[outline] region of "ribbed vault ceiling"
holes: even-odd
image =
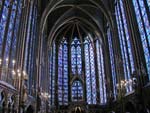
[[[73,37],[74,35],[78,35],[79,38],[84,37],[90,34],[94,37],[101,37],[102,41],[105,36],[104,32],[107,22],[111,25],[111,19],[108,12],[109,12],[108,6],[105,4],[107,3],[106,0],[51,0],[48,5],[43,14],[43,16],[41,26],[42,30],[46,26],[49,28],[47,29],[48,35],[48,42],[50,46],[51,44],[51,42],[59,37]]]

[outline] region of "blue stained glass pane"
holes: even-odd
[[[89,46],[90,46],[90,59],[91,69],[91,73],[92,87],[92,94],[93,102],[91,103],[96,104],[96,80],[95,69],[94,56],[94,52],[91,42]]]
[[[76,61],[77,63],[76,58],[76,50],[75,46],[72,46],[71,51],[71,58],[72,70],[73,74],[76,74]]]
[[[63,51],[62,45],[62,43],[59,48],[58,59],[58,98],[59,96],[58,100],[60,105],[62,104],[62,83],[63,69],[62,68],[63,64],[62,60],[63,56],[62,49]]]
[[[9,25],[7,37],[5,49],[4,57],[7,58],[8,58],[9,52],[10,49],[12,36],[13,28],[15,20],[16,12],[16,3],[15,5],[16,0],[13,4],[12,9],[10,20]]]
[[[58,63],[58,89],[59,95],[58,93],[59,99],[58,99],[59,101],[59,105],[67,105],[68,103],[68,49],[66,40],[64,41],[62,41],[60,46],[59,48]]]
[[[8,14],[8,12],[9,8],[8,8],[10,4],[10,1],[9,0],[5,0],[4,7],[2,13],[2,17],[0,21],[0,56],[2,51],[2,46],[4,35],[6,25]]]
[[[127,45],[129,47],[130,46],[130,41],[126,41],[129,42],[126,44],[125,41],[128,39],[129,40],[129,33],[128,33],[128,29],[127,29],[127,22],[126,22],[125,12],[124,12],[123,3],[122,0],[120,0],[120,6],[121,6],[122,16],[123,18],[122,19],[123,20],[123,24],[124,24],[125,35],[126,35],[126,37],[122,37],[122,42],[124,47],[124,53],[122,53],[122,56],[124,54],[125,57],[125,59],[124,59],[124,68],[126,68],[126,65],[127,67],[129,66],[129,63],[128,63],[128,55],[127,55],[127,51],[129,51],[126,48]],[[127,71],[126,69],[123,69],[126,70],[127,72],[124,73],[129,73],[125,75],[126,76],[126,79],[130,79],[130,71]],[[130,60],[133,61],[133,58],[131,57],[131,59]],[[125,39],[125,38],[127,38]],[[121,38],[121,37],[120,38]],[[121,40],[121,39],[120,39]],[[129,48],[130,49],[130,48]],[[126,63],[126,64],[125,63]],[[133,70],[134,70],[134,69]]]
[[[72,85],[72,101],[82,101],[83,97],[83,90],[82,83],[79,81],[74,81]]]
[[[118,27],[119,37],[121,52],[122,57],[123,61],[124,74],[125,80],[129,80],[131,76],[131,73],[134,72],[135,68],[134,70],[134,64],[133,55],[131,49],[131,44],[129,34],[127,23],[126,17],[125,16],[125,12],[123,2],[122,0],[121,0],[119,1],[118,1],[116,6],[115,9],[117,23]],[[132,91],[132,86],[127,86],[126,88],[127,92]]]
[[[14,31],[14,40],[12,40],[12,52],[11,56],[12,54],[11,58],[14,59],[15,58],[16,46],[17,45],[16,42],[18,32],[20,19],[21,15],[21,13],[22,9],[21,11],[22,3],[20,0],[18,3],[18,10],[16,20]]]
[[[78,44],[77,49],[77,63],[78,73],[80,76],[82,69],[82,65],[81,52],[81,48]]]
[[[150,29],[149,31],[150,27],[150,24],[148,20],[148,15],[147,15],[145,6],[143,1],[141,0],[132,0],[134,7],[137,20],[138,26],[140,32],[142,43],[143,48],[144,52],[145,59],[147,66],[146,64],[147,68],[149,77],[150,80],[150,73],[149,68],[150,68],[148,64],[149,64],[150,61],[147,59],[150,58],[150,51],[149,53],[148,49],[150,46]],[[149,0],[147,0],[148,5],[150,8],[150,4]],[[143,20],[145,22],[142,22],[142,18]],[[144,30],[145,27],[146,33]]]
[[[72,71],[73,74],[81,75],[82,71],[82,66],[81,51],[80,42],[78,38],[76,37],[75,37],[71,44],[72,48],[71,46],[71,57]]]
[[[92,104],[92,100],[91,93],[92,92],[91,89],[91,83],[90,70],[90,65],[89,52],[89,45],[87,44],[84,45],[85,59],[85,68],[86,72],[85,70],[86,78],[86,86],[87,96],[87,100],[88,104]]]
[[[64,91],[63,97],[64,95],[63,99],[65,100],[63,102],[66,106],[68,103],[68,50],[67,45],[64,45],[64,59],[63,57],[64,61],[64,74],[63,83],[64,87],[63,85],[64,90],[63,93]],[[66,41],[65,43],[67,43]]]
[[[52,79],[52,75],[51,77],[52,73],[51,75],[52,71],[52,50],[50,48],[51,52],[50,50],[48,54],[49,54],[49,82],[50,80],[49,89],[50,95],[52,95],[52,84],[51,83]],[[52,96],[50,96],[50,100],[51,100],[53,99],[51,98]],[[50,105],[52,105],[52,102],[50,101]]]
[[[131,69],[133,73],[135,69],[134,68],[134,64],[133,59],[132,55],[133,57],[131,50],[131,45],[130,41],[129,36],[127,25],[127,23],[124,10],[123,5],[123,4],[122,0],[120,0],[120,4],[122,13],[122,17],[124,18],[122,18],[124,26],[125,32],[127,42],[129,57],[130,55],[129,60],[130,58],[131,68]],[[126,47],[125,40],[126,39],[121,39],[125,42],[123,42],[124,44],[124,49]],[[130,77],[130,73],[126,76],[128,76],[129,79]],[[126,60],[127,58],[128,60],[127,55],[124,55],[126,56]],[[126,48],[125,51],[128,51],[126,50]],[[129,65],[129,64],[128,63],[128,65]],[[128,70],[128,72],[129,72],[129,71]],[[126,53],[126,52],[125,52],[125,53]]]
[[[53,46],[52,50],[53,49],[52,57],[52,61],[51,65],[52,73],[51,72],[52,76],[51,74],[52,78],[51,77],[52,80],[51,84],[52,90],[51,89],[52,92],[51,93],[52,105],[54,105],[55,99],[55,65],[56,61],[55,63],[56,57],[55,59],[56,51],[55,53],[56,47],[54,42]]]
[[[84,42],[84,46],[85,62],[85,67],[86,81],[86,85],[87,91],[86,89],[87,95],[87,103],[90,104],[97,104],[97,95],[96,91],[97,93],[96,80],[95,65],[94,48],[93,50],[92,42],[91,42],[87,39],[86,38]]]
[[[124,37],[123,29],[121,20],[121,16],[119,8],[119,6],[117,3],[116,10],[116,17],[118,26],[118,30],[120,30],[119,33],[119,37]],[[124,50],[124,46],[122,45],[126,45],[122,42],[123,38],[122,41],[120,38],[120,45],[122,52],[121,52],[123,60],[124,58],[125,59],[124,53],[123,50]],[[126,74],[126,68],[124,68],[125,78],[126,79],[127,79]],[[123,61],[123,64],[125,64],[125,61],[124,59]],[[126,67],[125,65],[123,66]],[[126,50],[126,49],[125,48],[125,50]]]
[[[148,16],[146,12],[146,8],[145,7],[144,2],[139,0],[140,9],[141,9],[142,16],[144,23],[143,27],[145,27],[147,35],[148,36],[150,36],[150,32],[149,27],[150,29],[150,24],[148,20]],[[149,43],[150,46],[150,39],[148,39]]]

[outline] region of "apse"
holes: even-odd
[[[60,33],[59,37],[57,37],[53,40],[51,48],[49,53],[50,63],[50,86],[51,104],[55,106],[55,98],[57,98],[54,92],[58,92],[58,103],[60,106],[63,105],[67,105],[71,102],[76,103],[84,102],[91,105],[102,105],[107,103],[106,84],[106,78],[104,70],[104,64],[103,45],[99,38],[98,38],[93,34],[88,31],[81,25],[79,21],[75,21],[67,27]],[[55,87],[56,83],[59,86]]]

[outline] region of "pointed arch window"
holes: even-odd
[[[94,42],[90,40],[88,36],[84,38],[83,48],[81,48],[81,44],[78,38],[75,37],[71,43],[69,44],[66,39],[67,38],[63,38],[58,46],[58,66],[58,70],[53,67],[57,67],[53,65],[54,61],[52,60],[57,60],[53,55],[55,54],[53,53],[56,49],[53,49],[52,56],[50,56],[51,60],[50,67],[50,74],[51,76],[53,72],[55,73],[50,79],[50,81],[52,81],[54,76],[54,79],[54,83],[53,82],[50,83],[51,95],[55,94],[56,93],[55,88],[55,86],[53,91],[53,83],[54,85],[58,84],[58,102],[60,106],[63,105],[68,105],[68,101],[69,94],[73,102],[83,101],[84,98],[86,98],[88,104],[106,104],[107,100],[106,95],[106,81],[105,74],[104,61],[104,57],[103,53],[102,46],[98,40],[95,40]],[[81,75],[82,70],[82,66],[81,53],[81,49],[83,49],[84,55],[83,57],[85,62],[85,79],[82,76],[73,76],[69,77],[68,69],[69,69],[68,65],[71,64],[72,72],[71,74],[76,75]],[[69,54],[68,51],[71,51],[71,55],[70,59],[68,58]],[[52,70],[57,70],[58,72],[58,75],[55,75],[57,74]],[[55,83],[55,81],[57,77],[58,76],[58,81]],[[82,97],[84,96],[83,92],[86,91],[85,93],[86,97]],[[69,82],[73,80],[70,85],[70,88],[69,87]],[[84,82],[84,79],[85,81],[85,88],[83,84]],[[68,48],[70,44],[71,48]],[[55,53],[56,55],[57,57],[57,53]],[[82,84],[82,79],[83,81],[83,83]],[[69,88],[70,90],[70,92],[69,93]],[[56,96],[55,99],[57,98]]]
[[[58,97],[59,105],[67,105],[68,103],[68,45],[66,40],[62,40],[64,41],[61,41],[59,48],[58,59]]]
[[[54,105],[55,99],[55,76],[56,72],[55,74],[56,70],[55,72],[56,60],[56,53],[55,49],[56,51],[56,46],[54,42],[51,49],[50,56],[49,55],[50,59],[50,65],[49,63],[50,67],[50,96],[51,94],[50,99],[50,104],[53,105]]]
[[[127,21],[125,16],[125,12],[123,2],[123,0],[119,0],[118,2],[117,0],[117,3],[115,7],[116,18],[118,27],[119,38],[121,50],[121,53],[123,62],[124,76],[125,80],[129,80],[131,78],[131,74],[133,73],[135,69],[134,67],[134,63],[133,56],[131,48],[131,43],[129,35],[129,33],[127,25]],[[132,86],[130,85],[126,87],[127,92],[133,91],[132,90]]]
[[[117,81],[116,75],[115,62],[114,54],[113,45],[111,31],[109,27],[107,30],[108,43],[109,47],[109,50],[110,59],[111,67],[112,78],[113,84],[113,94],[115,99],[116,99],[117,91],[116,87]]]
[[[87,39],[85,39],[84,44],[85,63],[85,67],[86,81],[86,89],[87,93],[86,91],[87,95],[86,93],[87,97],[87,100],[88,104],[96,104],[97,102],[96,97],[97,99],[96,90],[97,87],[96,86],[96,81],[95,68],[95,64],[94,59],[95,61],[94,56],[94,51],[92,43]]]
[[[14,27],[13,27],[15,23],[13,22],[15,22],[16,12],[17,5],[17,1],[15,0],[12,6],[11,15],[10,16],[10,20],[8,20],[9,22],[8,32],[7,37],[5,50],[4,54],[4,58],[7,58],[9,55],[11,43],[12,38],[12,34]]]
[[[136,16],[139,30],[141,37],[142,44],[144,52],[144,53],[146,64],[147,69],[148,73],[149,81],[150,79],[150,23],[148,17],[148,13],[150,12],[146,12],[145,3],[144,5],[144,0],[132,0],[133,3]],[[147,2],[150,9],[150,4],[149,0],[147,0]]]
[[[96,45],[97,59],[98,73],[99,80],[99,84],[100,98],[100,103],[102,104],[106,104],[107,100],[106,93],[106,80],[105,76],[104,63],[104,58],[103,53],[102,46],[99,41],[100,40],[96,40]]]
[[[71,63],[72,71],[73,75],[78,74],[76,75],[81,75],[82,71],[82,67],[81,52],[81,45],[80,40],[76,37],[75,37],[72,42],[71,45]]]

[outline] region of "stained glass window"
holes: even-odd
[[[0,12],[1,12],[0,19],[0,57],[3,59],[8,58],[10,62],[13,59],[15,59],[16,44],[16,40],[18,31],[21,12],[21,9],[20,8],[22,4],[21,0],[20,1],[14,0],[13,1],[7,0],[3,0],[4,2],[4,6],[0,8],[2,8]],[[4,79],[3,78],[6,78],[6,76],[2,70],[2,79],[2,80],[6,80]],[[6,60],[2,60],[5,62],[3,62],[3,66],[6,66]],[[2,49],[3,47],[4,52],[2,56]],[[10,76],[9,78],[11,77],[10,74],[11,76],[10,72],[8,75]],[[2,0],[0,4],[2,5]],[[13,65],[9,65],[9,67],[11,66]],[[5,33],[5,38],[4,36]]]
[[[82,83],[78,80],[77,80],[73,82],[72,87],[72,101],[81,101],[83,98],[83,88]]]
[[[56,48],[56,46],[54,42],[53,45],[51,49],[50,56],[50,96],[51,94],[50,99],[51,100],[50,103],[52,105],[54,105],[55,99],[55,74],[56,70],[55,72],[56,60],[56,56],[55,58],[56,54],[56,50],[55,52]]]
[[[80,40],[76,37],[75,37],[71,44],[71,57],[72,71],[73,75],[78,74],[76,75],[81,75],[82,71],[82,67],[81,52],[81,47]]]
[[[116,76],[115,63],[114,55],[113,46],[111,33],[110,28],[108,28],[107,33],[109,48],[109,53],[110,57],[111,69],[112,76],[113,86],[113,93],[115,100],[116,98],[117,93],[116,84],[117,83]]]
[[[68,48],[67,41],[65,40],[63,40],[60,45],[59,47],[58,60],[58,97],[59,105],[67,105],[68,103]]]
[[[12,33],[14,29],[13,25],[14,27],[14,24],[16,15],[17,1],[15,0],[13,3],[10,17],[10,20],[7,21],[9,21],[9,25],[7,37],[5,48],[5,50],[4,57],[7,58],[9,57],[10,48],[12,39]]]
[[[0,56],[2,53],[1,54],[2,50],[2,44],[3,46],[2,42],[3,43],[5,28],[6,28],[6,23],[8,20],[7,21],[8,17],[8,12],[10,4],[10,1],[9,0],[5,0],[4,7],[2,13],[2,17],[0,21]]]
[[[0,57],[3,59],[8,58],[10,62],[11,61],[14,59],[15,59],[16,51],[16,45],[18,45],[17,42],[20,37],[18,39],[19,34],[19,26],[24,23],[20,23],[22,10],[22,0],[2,0],[0,2]],[[27,30],[28,32],[27,36],[25,36],[26,34],[24,36],[28,38],[28,39],[24,41],[27,41],[22,43],[26,43],[25,46],[25,61],[24,70],[27,70],[28,67],[28,71],[29,79],[31,81],[33,81],[33,77],[29,75],[33,75],[34,65],[33,63],[34,61],[34,55],[35,43],[35,39],[37,32],[36,33],[37,13],[37,8],[35,3],[34,5],[31,1],[30,4],[31,5],[29,13],[30,17],[26,19],[28,19]],[[5,61],[7,60],[3,60],[3,65],[4,67],[6,63]],[[21,29],[20,31],[25,30],[27,29],[23,28],[20,27]],[[3,75],[6,76],[2,71],[2,81],[3,79]],[[9,75],[10,77],[8,78],[12,77],[10,73],[6,75]],[[4,4],[2,8],[2,2],[4,1]],[[11,67],[12,66],[11,62],[10,65],[7,66]],[[4,50],[2,56],[2,49]],[[33,21],[31,23],[31,17]],[[29,85],[32,86],[32,84]],[[27,40],[30,39],[32,40]],[[25,8],[27,8],[26,6]],[[28,61],[28,65],[27,63]],[[30,94],[30,91],[29,92]]]
[[[148,21],[148,17],[147,13],[148,13],[150,12],[146,12],[146,7],[145,9],[144,1],[142,0],[132,0],[134,7],[137,20],[138,26],[140,32],[142,44],[144,52],[144,53],[146,64],[147,69],[149,77],[150,80],[150,48],[149,50],[150,46],[150,22]],[[147,1],[147,2],[150,9],[150,1],[148,0]]]
[[[119,36],[121,51],[122,58],[123,60],[124,76],[125,80],[129,80],[131,78],[131,74],[133,73],[135,69],[134,68],[134,64],[133,57],[131,49],[131,44],[130,40],[129,33],[127,25],[127,21],[125,15],[125,11],[123,6],[123,2],[124,1],[120,0],[117,3],[116,8],[115,6],[116,17],[118,28]],[[127,93],[128,92],[132,91],[132,86],[130,85],[131,86],[126,86]]]
[[[85,43],[84,47],[85,51],[84,49],[85,53],[85,59],[86,63],[85,61],[86,73],[85,72],[86,76],[86,81],[87,95],[87,100],[88,104],[92,104],[91,91],[92,93],[91,88],[91,83],[90,70],[90,65],[89,61],[90,63],[89,54],[89,45],[87,44],[89,44],[87,40],[85,40],[85,42],[83,43]]]
[[[72,72],[71,74],[80,75],[82,71],[82,66],[81,49],[81,44],[78,38],[76,36],[71,43],[71,48],[69,48],[68,47],[69,44],[67,43],[66,38],[63,38],[58,46],[58,95],[58,101],[59,105],[68,105],[68,99],[69,95],[67,94],[70,94],[72,101],[76,102],[79,101],[83,101],[83,93],[84,89],[82,82],[83,78],[79,76],[72,76],[69,78],[74,78],[73,82],[69,81],[69,79],[68,66],[69,60],[71,64]],[[100,103],[102,104],[106,104],[107,100],[106,95],[106,84],[104,66],[103,52],[102,47],[99,41],[94,42],[90,40],[88,36],[87,36],[84,41],[83,46],[85,66],[85,75],[86,95],[86,99],[88,104],[96,104]],[[53,88],[52,88],[55,83],[56,78],[55,68],[54,64],[56,59],[55,57],[56,53],[52,53],[55,51],[54,45],[50,57],[50,78],[51,84],[50,82],[51,100],[55,92],[55,86],[53,91]],[[68,60],[69,52],[68,54],[69,49],[70,49],[71,53],[70,61],[69,59]],[[70,86],[71,91],[70,93],[68,92],[69,88],[68,84],[70,83],[71,87]],[[96,47],[96,53],[94,53],[94,47]],[[97,86],[97,82],[100,82],[99,86]],[[96,70],[96,65],[98,69],[98,73]],[[100,95],[100,101],[98,98]],[[52,77],[53,72],[55,73]],[[96,64],[95,60],[96,61],[98,62]],[[54,78],[54,82],[52,82],[53,80]],[[97,55],[97,57],[94,56]],[[98,77],[98,79],[95,78]]]
[[[106,91],[106,82],[105,78],[104,65],[103,53],[102,46],[99,41],[100,40],[96,40],[96,46],[97,56],[98,70],[99,80],[99,84],[100,98],[100,102],[101,104],[105,104],[107,102]]]
[[[15,59],[16,47],[17,43],[16,45],[18,30],[19,32],[19,25],[21,16],[22,8],[21,9],[22,5],[22,1],[21,0],[19,1],[17,7],[18,5],[17,10],[15,23],[14,27],[15,25],[13,33],[12,48],[11,46],[12,50],[11,48],[11,57],[10,55],[11,59]]]
[[[81,74],[82,73],[82,59],[81,59],[81,48],[79,44],[76,49],[77,49],[77,68],[78,70],[77,70],[78,74]],[[80,44],[80,43],[79,43]]]
[[[86,86],[87,90],[86,88],[87,94],[87,100],[88,104],[96,104],[97,102],[96,97],[97,99],[96,91],[96,87],[97,89],[96,84],[96,79],[95,68],[95,64],[94,59],[95,61],[94,56],[94,50],[91,42],[87,39],[85,39],[84,44],[85,60],[85,66],[86,82]]]
[[[75,46],[72,46],[71,51],[71,59],[72,69],[72,73],[75,74],[76,74],[76,61],[77,63],[76,58],[76,50]]]

